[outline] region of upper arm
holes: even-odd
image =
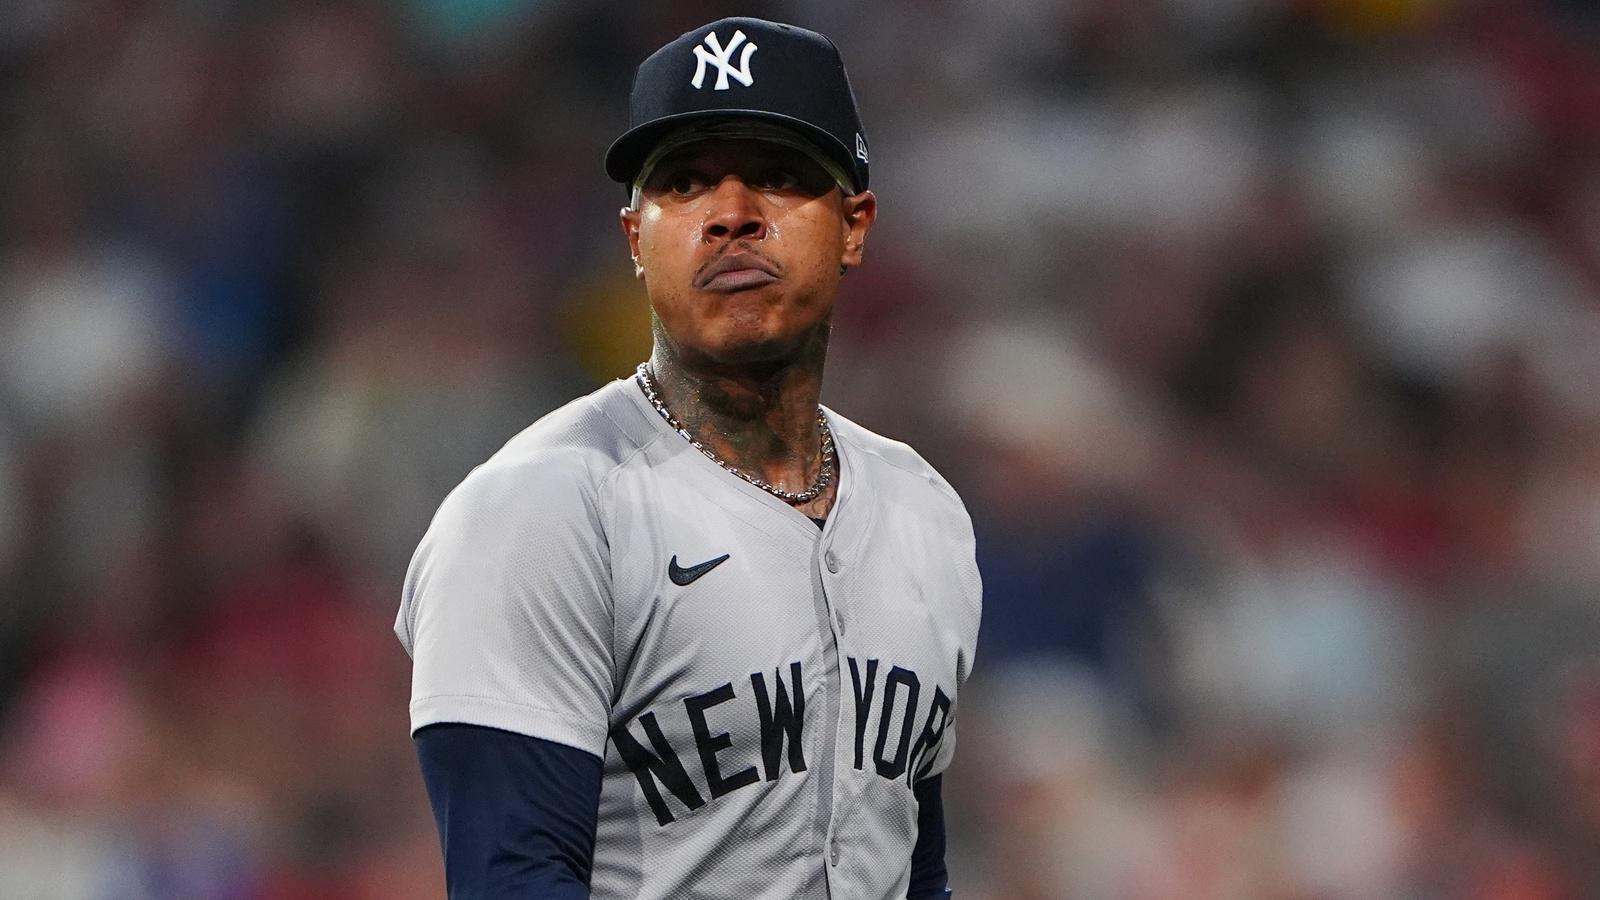
[[[415,745],[441,841],[448,897],[464,900],[490,900],[537,897],[549,900],[581,900],[588,897],[602,777],[602,760],[586,752],[557,743],[495,729],[469,725],[443,724],[424,727],[415,735]]]
[[[947,868],[945,860],[946,838],[942,800],[942,776],[937,775],[917,782],[914,791],[918,806],[918,833],[911,860],[911,873],[908,884],[907,900],[941,900],[950,896]]]
[[[593,482],[574,455],[543,460],[485,465],[476,471],[445,500],[414,556],[407,576],[397,632],[413,659],[412,731],[440,722],[471,723],[543,738],[603,756],[613,687],[612,622],[608,549]]]

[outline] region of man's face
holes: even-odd
[[[756,140],[707,140],[682,147],[661,159],[642,186],[636,206],[622,211],[621,222],[653,309],[669,339],[683,352],[722,365],[777,361],[793,356],[826,323],[844,266],[857,265],[875,214],[875,201],[869,191],[848,197],[814,161],[798,150]]]

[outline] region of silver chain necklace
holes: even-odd
[[[835,450],[830,428],[820,406],[817,417],[821,433],[821,462],[818,476],[810,488],[800,492],[787,491],[741,470],[720,458],[714,451],[694,437],[668,410],[659,395],[654,377],[647,363],[640,363],[636,370],[635,378],[646,398],[671,428],[709,459],[726,471],[792,505],[808,503],[821,495],[831,482],[835,458]]]

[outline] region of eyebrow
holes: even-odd
[[[755,146],[737,155],[742,160],[751,160],[758,163],[779,161],[786,162],[796,161],[813,166],[817,165],[805,154],[792,148],[751,141]],[[694,145],[690,145],[670,153],[657,164],[657,168],[672,165],[682,165],[707,156],[721,155],[719,150],[707,151]]]
[[[635,185],[630,194],[629,207],[637,208],[644,192],[656,193],[665,189],[664,180],[686,171],[697,176],[709,175],[708,169],[724,168],[729,171],[777,165],[793,168],[801,185],[814,185],[807,190],[819,196],[841,184],[825,167],[802,150],[758,141],[748,141],[755,146],[734,153],[722,148],[708,148],[709,142],[688,145],[668,153],[657,162],[645,180]]]

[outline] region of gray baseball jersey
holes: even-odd
[[[823,529],[797,510],[718,467],[669,428],[631,380],[619,380],[544,417],[470,474],[444,501],[412,561],[395,630],[414,661],[411,728],[453,721],[495,727],[581,748],[605,761],[591,887],[593,898],[785,898],[904,898],[918,818],[911,784],[944,770],[954,750],[953,721],[979,630],[980,589],[970,520],[954,490],[915,452],[828,411],[840,465],[837,499]]]

